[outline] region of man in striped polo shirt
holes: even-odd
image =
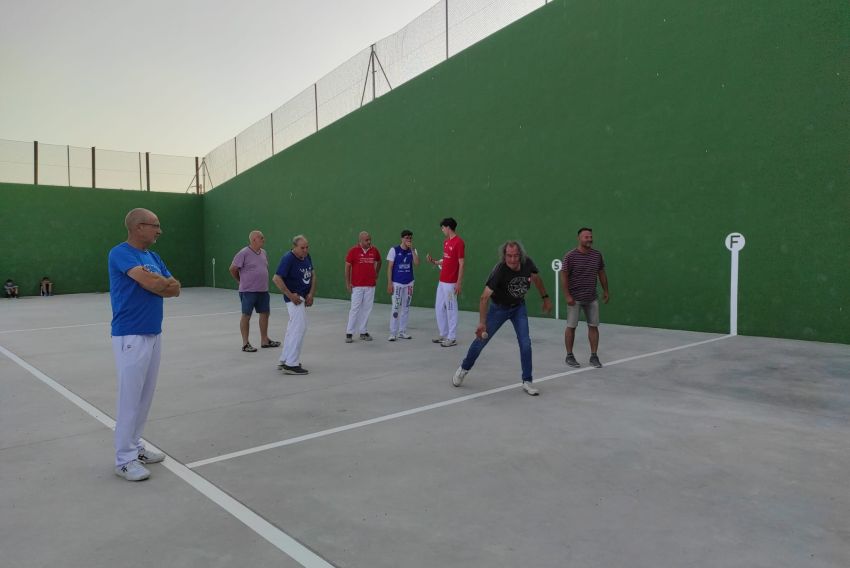
[[[584,311],[588,327],[588,335],[591,351],[589,364],[600,369],[602,365],[597,354],[599,339],[599,309],[597,291],[597,277],[603,289],[603,302],[607,304],[609,300],[608,284],[603,257],[600,252],[592,248],[593,240],[592,229],[583,226],[578,232],[578,246],[564,255],[560,274],[561,284],[568,305],[567,312],[567,326],[565,330],[566,364],[572,367],[580,367],[573,353],[573,348],[580,310]]]

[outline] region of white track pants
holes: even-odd
[[[289,318],[288,324],[285,333],[281,355],[279,361],[289,366],[296,366],[300,365],[300,355],[304,337],[307,329],[307,325],[306,304],[303,300],[298,306],[291,302],[286,302]]]
[[[440,336],[449,339],[456,339],[457,335],[458,307],[454,283],[449,283],[439,282],[436,293],[436,300],[435,307],[437,324]]]
[[[346,334],[353,334],[357,333],[362,334],[367,333],[367,326],[369,317],[373,307],[375,292],[375,286],[368,287],[353,287],[351,297],[351,306],[346,330]]]
[[[118,386],[114,442],[116,453],[115,466],[121,466],[135,459],[144,448],[141,438],[153,398],[158,376],[161,354],[161,334],[155,335],[129,335],[112,337],[113,352],[116,364]]]
[[[390,333],[395,336],[400,332],[406,332],[409,313],[413,292],[413,284],[399,284],[394,282],[393,286],[392,305],[390,323]]]

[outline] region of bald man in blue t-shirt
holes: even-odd
[[[126,215],[127,240],[111,249],[108,258],[110,293],[113,314],[111,335],[118,376],[118,390],[115,433],[115,474],[130,481],[142,481],[151,475],[144,465],[163,461],[166,455],[146,448],[141,437],[153,397],[159,370],[163,313],[163,298],[179,296],[181,285],[171,274],[159,255],[149,250],[162,233],[158,217],[147,209],[133,209]]]

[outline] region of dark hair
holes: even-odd
[[[454,218],[448,217],[449,218],[444,218],[440,223],[440,227],[447,227],[454,231],[456,230],[457,224],[456,220]]]
[[[412,231],[408,229],[405,229],[401,231],[401,237],[403,238],[407,236],[413,236],[413,232]]]
[[[592,229],[588,227],[583,227],[578,230],[577,235],[579,235],[584,231],[588,231],[592,233]]]

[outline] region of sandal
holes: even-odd
[[[261,345],[261,348],[269,348],[278,347],[282,344],[278,341],[272,340],[268,340],[270,341],[266,344]]]
[[[243,353],[244,352],[255,352],[258,350],[254,347],[250,345],[250,343],[246,343],[242,348]]]

